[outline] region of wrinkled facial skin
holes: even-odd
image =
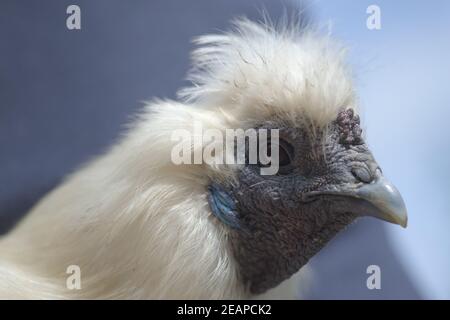
[[[223,187],[235,202],[239,228],[230,228],[230,237],[231,247],[235,258],[238,263],[241,279],[252,294],[259,294],[275,286],[295,273],[331,239],[341,230],[355,219],[363,209],[360,199],[340,195],[341,191],[350,192],[364,184],[371,183],[379,172],[378,166],[360,135],[359,120],[355,118],[355,125],[349,125],[342,116],[329,125],[326,134],[317,134],[318,139],[313,139],[306,134],[304,130],[297,128],[278,128],[280,133],[280,142],[289,155],[289,164],[281,166],[277,175],[269,176],[261,176],[259,165],[247,165],[239,172],[237,185]]]

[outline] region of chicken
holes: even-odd
[[[369,215],[407,227],[406,208],[398,191],[384,176],[364,140],[350,74],[345,65],[345,49],[318,31],[300,28],[294,23],[276,27],[267,22],[258,23],[238,18],[232,31],[223,34],[202,36],[195,40],[198,47],[193,53],[193,68],[189,75],[192,85],[179,91],[180,101],[155,100],[147,105],[120,140],[106,152],[66,178],[63,183],[40,201],[17,227],[0,241],[0,298],[102,298],[106,299],[195,298],[219,299],[248,298],[277,292],[277,288],[296,288],[295,275],[336,234],[360,216]],[[173,139],[176,130],[191,132],[194,140],[199,137],[194,133],[198,123],[205,130],[223,133],[228,129],[253,130],[258,133],[268,130],[276,143],[257,142],[260,150],[270,150],[272,163],[250,162],[246,153],[244,163],[196,162],[192,164],[174,161],[174,150],[179,142]],[[81,285],[79,289],[67,288],[67,272],[70,266],[79,266]],[[204,139],[198,143],[188,142],[188,157],[204,151],[207,143]],[[275,174],[261,174],[271,164],[278,165]],[[236,148],[226,154],[236,157]]]

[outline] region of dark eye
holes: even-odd
[[[284,146],[280,145],[279,148],[279,166],[286,166],[290,164],[291,162],[291,157],[289,153],[285,148]]]
[[[279,143],[279,167],[285,167],[291,164],[291,158],[293,154],[293,147],[287,142],[283,140],[280,140]],[[267,147],[267,154],[270,158],[271,156],[271,144],[272,143],[268,142]]]

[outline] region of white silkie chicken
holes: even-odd
[[[343,63],[344,50],[329,38],[311,30],[297,29],[294,25],[275,28],[269,24],[240,19],[234,23],[234,31],[224,34],[202,36],[195,41],[200,47],[193,52],[192,86],[179,91],[182,101],[156,101],[148,104],[123,138],[107,152],[70,176],[57,188],[41,200],[18,226],[0,241],[0,298],[126,298],[130,299],[167,298],[245,298],[277,292],[277,288],[298,286],[293,275],[338,232],[360,215],[370,215],[406,226],[406,210],[399,193],[384,177],[363,139],[350,75]],[[194,132],[194,123],[200,123],[203,130],[216,129],[223,133],[227,129],[279,129],[279,171],[274,175],[261,175],[261,164],[174,164],[172,153],[178,142],[171,137],[176,130],[183,129]],[[80,269],[81,289],[71,290],[66,286],[67,268],[74,265]],[[205,141],[188,147],[193,154],[205,146]]]

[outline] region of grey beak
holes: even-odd
[[[371,184],[366,184],[356,190],[352,195],[357,198],[365,200],[368,205],[366,210],[368,211],[363,213],[389,222],[394,223],[406,228],[408,219],[406,207],[401,195],[395,186],[391,183],[380,173],[378,176]]]

